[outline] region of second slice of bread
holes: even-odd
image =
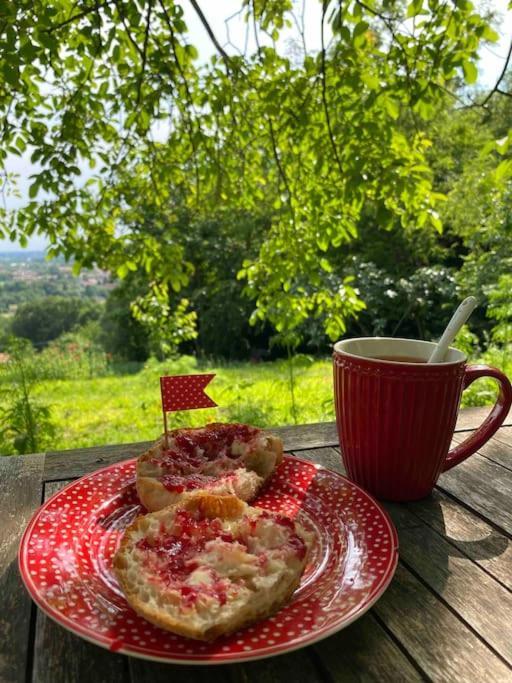
[[[140,500],[148,510],[155,511],[179,501],[182,495],[188,491],[199,490],[216,495],[234,495],[245,501],[253,500],[262,486],[283,459],[283,445],[278,437],[265,434],[259,429],[248,425],[213,423],[200,428],[187,428],[172,430],[169,434],[168,449],[163,437],[137,460],[137,490]]]

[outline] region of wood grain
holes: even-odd
[[[291,681],[415,681],[427,678],[438,681],[512,681],[512,673],[505,661],[512,662],[512,597],[512,551],[509,536],[512,531],[512,469],[504,464],[512,445],[512,428],[501,428],[483,451],[444,475],[431,497],[413,504],[385,504],[398,529],[402,558],[391,586],[370,613],[341,632],[309,648],[288,655],[243,665],[204,667],[175,666],[147,662],[107,652],[76,637],[47,619],[42,613],[38,613],[32,679],[33,683],[88,680],[149,682],[194,680],[207,682]],[[107,464],[139,455],[149,443],[141,443],[48,453],[44,461],[44,477],[49,480],[64,479],[82,475]],[[286,449],[303,458],[344,473],[334,423],[275,429],[284,439]],[[19,509],[34,509],[39,503],[43,457],[12,458],[13,465],[0,463],[0,493]],[[0,681],[25,680],[26,644],[28,640],[28,620],[21,616],[14,625],[4,626],[0,660]],[[0,546],[0,558],[5,566],[10,539],[24,527],[16,513],[15,522],[10,518]],[[487,414],[488,408],[461,412],[458,429],[473,430]],[[9,637],[21,630],[26,634],[24,653],[11,653]],[[20,592],[7,598],[5,588],[2,592],[5,613],[13,614],[19,604]],[[68,482],[46,484],[47,496]],[[6,468],[17,470],[11,476],[18,482],[13,489]],[[455,434],[456,443],[463,435]],[[7,577],[7,588],[13,580]]]
[[[488,442],[483,445],[478,451],[479,454],[493,462],[502,466],[512,471],[512,445],[503,442],[496,438],[491,438]],[[454,435],[454,441],[458,444],[462,443],[466,435],[465,433],[458,433]]]
[[[482,639],[512,665],[512,593],[490,576],[432,529],[424,525],[416,528],[401,529],[399,533],[400,558],[410,568],[468,624],[479,634]]]
[[[44,475],[44,481],[72,479],[89,473],[113,463],[136,457],[146,450],[152,442],[140,442],[136,443],[112,445],[61,451],[46,452]]]
[[[440,602],[436,595],[423,585],[412,573],[399,563],[395,577],[386,592],[375,605],[374,611],[431,680],[447,683],[455,683],[479,681],[510,681],[512,674],[508,666],[485,645],[478,636],[453,614],[451,610]]]
[[[137,457],[149,447],[152,442],[145,442],[103,446],[91,448],[74,449],[66,451],[54,451],[46,453],[44,476],[45,481],[68,479],[78,477],[113,463],[127,459]],[[328,445],[337,444],[338,440],[334,421],[329,423],[319,423],[289,427],[279,427],[268,431],[283,438],[285,450],[290,451],[297,447],[309,448]]]
[[[146,661],[131,657],[127,657],[131,683],[222,683],[231,680],[229,673],[230,667],[222,665],[218,666],[199,666],[177,665]]]
[[[25,681],[30,643],[30,627],[32,608],[32,603],[19,575],[17,560],[17,555],[20,538],[35,509],[40,505],[42,493],[42,478],[44,458],[38,454],[29,456],[3,456],[0,461],[0,499],[2,507],[2,521],[0,551],[0,681],[6,683]]]
[[[512,445],[512,427],[508,426],[502,426],[498,431],[493,437],[505,444]]]
[[[512,541],[478,516],[460,505],[453,499],[439,491],[435,490],[431,497],[417,502],[408,504],[407,508],[415,515],[440,534],[450,543],[456,547],[510,590],[512,590]]]
[[[468,550],[476,557],[484,556],[496,570],[498,581],[502,576],[510,583],[510,544],[507,538],[442,494],[436,493],[421,502],[404,505],[384,503],[399,532],[400,557],[440,596],[498,652],[512,664],[512,621],[509,616],[512,612],[512,593],[468,557]],[[460,534],[461,526],[471,533],[470,538],[474,538],[475,531],[489,541],[485,551],[480,545],[467,541],[457,546],[448,536],[445,529],[444,510],[457,510],[458,525],[451,519],[450,532]],[[307,458],[327,466],[335,465],[340,472],[342,467],[332,454],[337,450],[324,448],[305,452]],[[508,558],[499,558],[508,550]],[[422,518],[427,518],[431,525],[424,522]],[[444,503],[444,508],[439,504],[441,499]]]
[[[308,461],[321,464],[325,467],[338,473],[344,475],[345,471],[339,450],[332,447],[322,447],[322,448],[295,450],[293,451],[293,455]]]
[[[42,611],[38,610],[37,614],[32,679],[32,683],[75,683],[79,681],[89,681],[96,683],[112,683],[116,681],[126,681],[128,674],[128,657],[116,654],[92,644],[71,633],[47,617]],[[67,481],[45,484],[45,500],[65,485]]]
[[[372,613],[369,613],[345,629],[327,639],[312,646],[317,653],[323,668],[328,674],[330,680],[336,683],[359,681],[382,683],[413,682],[424,680],[423,676],[417,671],[404,654],[378,622]]]
[[[480,514],[492,523],[500,527],[508,534],[512,534],[512,471],[490,461],[476,453],[467,460],[440,476],[437,486],[443,491],[449,493]]]
[[[323,679],[320,671],[316,666],[307,648],[290,654],[244,664],[205,666],[187,666],[151,663],[130,658],[130,670],[132,683],[191,683],[224,683],[228,681],[232,683],[247,683],[251,681],[255,683],[281,683],[285,681],[301,683],[321,683]]]
[[[456,426],[456,431],[460,431],[476,429],[480,426],[491,411],[491,406],[486,406],[484,407],[471,407],[460,410],[458,416]],[[512,425],[512,413],[509,413],[502,426],[508,426]]]
[[[63,451],[51,451],[46,454],[44,476],[45,481],[59,480],[77,477],[95,470],[103,466],[140,455],[152,442],[144,442],[108,445],[91,448],[82,448]],[[266,431],[280,436],[284,442],[285,450],[290,451],[339,445],[335,421],[293,426],[284,426],[272,428]],[[460,412],[457,423],[457,430],[468,430],[479,426],[489,411],[489,408],[469,408]]]

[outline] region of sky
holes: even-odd
[[[215,0],[215,3],[202,2],[202,8],[216,37],[228,53],[238,49],[243,51],[247,40],[248,52],[252,52],[255,46],[251,35],[247,33],[247,26],[240,12],[241,0]],[[492,87],[502,69],[512,33],[512,11],[507,9],[508,0],[491,0],[485,4],[501,13],[502,18],[497,28],[500,35],[500,42],[490,47],[483,47],[480,54],[479,73],[479,84],[485,87]],[[215,50],[202,24],[189,3],[184,2],[185,19],[189,29],[190,42],[198,48],[200,61],[207,61]],[[30,152],[20,157],[11,156],[8,160],[8,170],[19,175],[20,199],[7,199],[7,207],[14,207],[23,204],[27,199],[30,182],[29,176],[38,169],[30,163]],[[320,35],[321,3],[316,0],[304,0],[304,30],[307,50],[320,50]],[[45,238],[37,236],[30,240],[27,249],[37,250],[44,249],[47,243]],[[16,251],[20,249],[19,244],[0,239],[0,252]],[[284,47],[294,34],[293,28],[283,31],[280,42]]]

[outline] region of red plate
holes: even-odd
[[[296,516],[314,533],[315,541],[308,565],[292,601],[275,616],[211,644],[194,641],[161,630],[135,614],[125,601],[112,570],[112,559],[125,528],[142,510],[135,489],[135,459],[115,464],[75,481],[58,492],[37,511],[24,533],[19,550],[20,571],[28,591],[39,607],[62,626],[92,642],[108,649],[144,658],[169,662],[205,664],[247,661],[284,653],[310,644],[330,635],[351,623],[369,609],[385,590],[394,574],[398,558],[398,542],[396,532],[386,512],[361,488],[334,472],[292,456],[287,455],[256,505]]]

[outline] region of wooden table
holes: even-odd
[[[75,681],[107,682],[130,681],[141,683],[215,681],[287,681],[394,681],[512,681],[512,421],[508,421],[479,453],[442,476],[432,497],[414,504],[386,505],[397,526],[400,544],[400,562],[390,587],[370,612],[344,630],[315,645],[288,655],[241,665],[196,667],[152,663],[105,651],[65,631],[36,609],[25,590],[18,575],[16,555],[21,533],[37,506],[70,480],[113,462],[137,456],[147,444],[120,445],[14,457],[0,458],[0,497],[2,524],[0,534],[1,601],[0,610],[0,681],[48,682]],[[334,423],[279,428],[287,450],[343,473]],[[461,412],[454,440],[459,442],[481,422],[485,410],[472,409]]]

